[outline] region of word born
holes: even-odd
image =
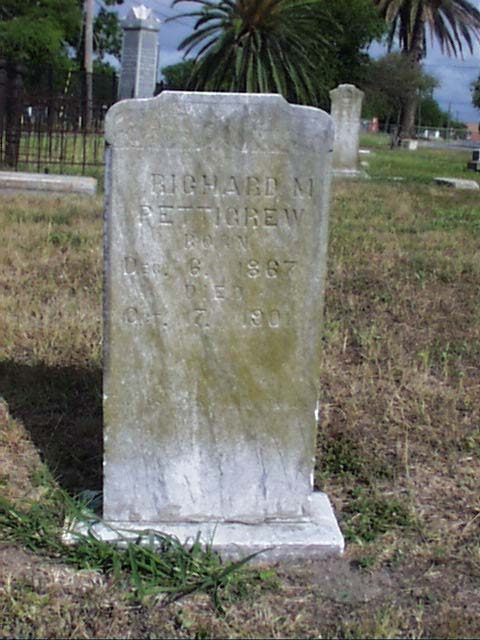
[[[246,251],[248,247],[248,235],[237,235],[233,236],[227,235],[218,236],[206,235],[198,237],[186,232],[184,239],[184,249],[197,249],[208,250],[216,248],[216,244],[220,247],[236,247]]]

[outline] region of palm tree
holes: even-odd
[[[305,104],[316,104],[318,97],[318,83],[313,80],[318,73],[318,65],[329,43],[320,33],[322,27],[332,30],[335,26],[325,10],[325,3],[320,0],[200,0],[174,0],[172,6],[182,2],[191,2],[197,5],[194,10],[177,16],[182,17],[196,18],[193,33],[183,40],[179,47],[184,53],[184,57],[195,53],[195,63],[190,81],[190,88],[197,90],[222,90],[242,92],[273,92],[282,94],[289,100]]]
[[[381,14],[390,26],[388,40],[390,50],[397,37],[402,54],[407,57],[412,65],[419,66],[427,51],[427,32],[429,30],[432,42],[435,38],[440,45],[441,51],[451,56],[463,56],[464,42],[472,54],[474,38],[480,42],[480,12],[467,0],[373,0]],[[401,136],[411,135],[414,126],[417,98],[413,95],[405,99],[401,121]]]

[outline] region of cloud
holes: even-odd
[[[474,54],[470,55],[467,49],[464,53],[464,59],[449,58],[441,53],[437,44],[428,41],[428,54],[424,62],[425,70],[439,80],[440,84],[433,94],[443,110],[451,109],[452,116],[466,122],[476,122],[480,120],[480,111],[474,108],[471,102],[470,84],[480,75],[480,45],[476,43],[474,49]],[[178,46],[183,39],[190,34],[193,28],[194,21],[187,18],[183,18],[177,21],[165,22],[167,18],[187,11],[196,6],[187,2],[181,3],[172,8],[170,0],[143,0],[143,4],[152,9],[156,17],[162,21],[160,32],[160,68],[182,61],[182,53],[178,51]],[[142,3],[134,0],[127,0],[118,9],[119,16],[124,17],[130,8]],[[386,53],[386,47],[374,42],[369,52],[372,57],[378,57]],[[472,4],[480,10],[480,0],[473,0]]]
[[[450,58],[440,52],[439,48],[436,44],[431,49],[424,63],[425,70],[439,80],[439,85],[434,92],[434,96],[445,111],[450,110],[453,117],[465,122],[477,122],[480,118],[480,112],[473,107],[471,100],[471,84],[480,75],[480,48],[476,46],[473,55],[465,54],[464,59],[458,58]]]

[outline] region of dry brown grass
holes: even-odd
[[[122,586],[96,574],[67,570],[61,563],[9,546],[0,550],[0,637],[345,637],[480,637],[480,541],[480,369],[480,208],[477,195],[406,183],[401,185],[372,183],[337,184],[334,193],[322,376],[322,417],[319,431],[317,485],[329,492],[349,543],[344,558],[277,568],[276,587],[269,581],[227,594],[224,615],[215,612],[205,596],[194,596],[165,607],[159,602],[131,605]],[[41,500],[44,482],[41,460],[45,460],[63,486],[71,490],[101,488],[101,201],[17,198],[0,200],[0,390],[5,400],[0,409],[1,492],[9,497]]]

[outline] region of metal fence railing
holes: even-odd
[[[423,125],[414,127],[413,137],[418,139],[443,142],[458,141],[469,141],[474,139],[474,134],[469,128],[443,127],[435,127]],[[366,132],[380,132],[392,135],[398,130],[398,125],[394,124],[384,125],[379,123],[377,119],[371,120],[362,120],[362,130]]]
[[[4,169],[61,172],[68,167],[70,172],[85,173],[96,167],[102,167],[104,160],[104,121],[107,110],[117,100],[116,76],[100,73],[93,76],[93,99],[87,104],[83,96],[81,76],[70,73],[55,85],[51,77],[47,76],[45,82],[38,80],[35,92],[25,90],[23,77],[18,67],[9,66],[0,58],[0,166]]]
[[[9,127],[4,127],[0,137],[0,163],[7,168],[33,170],[41,172],[48,170],[55,172],[62,171],[68,166],[76,169],[82,174],[90,167],[98,167],[103,165],[104,146],[104,120],[109,104],[92,105],[91,118],[88,128],[85,123],[85,109],[81,102],[75,99],[60,99],[56,98],[33,103],[27,103]]]

